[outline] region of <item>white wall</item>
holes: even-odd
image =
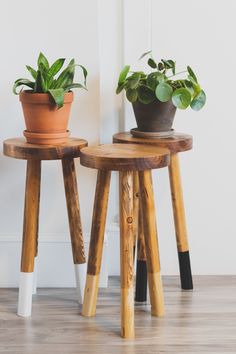
[[[0,75],[0,143],[6,138],[21,135],[24,127],[21,109],[18,98],[11,93],[13,80],[26,74],[24,64],[34,65],[40,49],[52,60],[60,56],[75,57],[77,62],[84,64],[89,69],[88,92],[76,91],[70,126],[73,135],[87,138],[91,145],[100,141],[110,143],[112,134],[118,130],[129,129],[135,125],[131,107],[114,94],[118,72],[124,63],[137,65],[137,59],[142,52],[152,48],[157,58],[168,57],[176,59],[181,69],[188,63],[195,69],[207,94],[207,106],[198,113],[188,111],[176,113],[175,129],[194,134],[194,151],[181,154],[181,163],[193,270],[195,274],[232,274],[236,272],[236,265],[234,253],[236,224],[234,203],[236,191],[233,184],[236,176],[233,157],[235,120],[233,115],[235,50],[234,46],[236,25],[234,19],[236,4],[235,0],[197,1],[182,0],[163,3],[159,0],[68,0],[66,4],[61,0],[56,3],[41,0],[37,8],[32,1],[24,0],[17,2],[10,0],[1,4],[0,19],[1,58]],[[68,242],[68,227],[61,171],[59,162],[44,162],[43,166],[40,223],[40,285],[72,286],[73,281],[70,246]],[[0,156],[0,286],[16,285],[17,281],[22,223],[25,171],[25,162]],[[158,224],[163,274],[176,274],[178,270],[167,171],[154,172],[157,197]],[[77,162],[82,219],[85,232],[89,234],[95,183],[95,172],[81,167]],[[108,218],[108,229],[110,253],[110,270],[112,274],[119,274],[119,263],[117,218],[118,202],[115,173],[111,189],[110,208]],[[64,260],[60,276],[55,276],[56,267],[62,256]]]

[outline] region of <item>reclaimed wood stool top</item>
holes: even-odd
[[[80,163],[84,166],[101,170],[126,171],[155,169],[157,168],[166,167],[169,163],[170,158],[168,149],[162,148],[157,149],[156,147],[149,146],[145,145],[135,144],[106,144],[93,147],[87,147],[82,149],[81,152]]]
[[[22,159],[29,160],[27,159],[42,160],[55,160],[67,158],[75,158],[80,156],[80,150],[88,145],[87,141],[83,139],[75,138],[68,138],[68,141],[66,143],[55,145],[45,145],[33,144],[27,143],[24,138],[12,138],[4,141],[3,146],[3,151],[5,155],[13,158]]]
[[[113,136],[113,142],[116,143],[126,143],[143,144],[151,146],[155,146],[169,149],[171,153],[176,153],[186,151],[191,149],[192,147],[192,140],[193,140],[191,135],[180,133],[175,132],[172,137],[164,138],[143,138],[135,137],[129,132],[120,132],[122,133],[118,133]]]

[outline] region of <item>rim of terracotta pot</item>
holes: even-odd
[[[37,104],[55,104],[50,94],[48,93],[35,93],[29,90],[25,90],[21,92],[20,91],[19,97],[20,101],[24,103]],[[73,97],[74,95],[72,91],[68,91],[70,92],[65,93],[64,98],[64,104],[67,104],[72,102],[73,101]]]
[[[67,132],[59,133],[44,133],[30,132],[26,130],[25,129],[23,133],[25,137],[40,138],[38,139],[59,138],[57,137],[61,138],[68,137],[70,135],[70,131],[68,130],[65,131]]]

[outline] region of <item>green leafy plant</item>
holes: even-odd
[[[206,101],[206,96],[200,85],[194,72],[189,65],[186,71],[176,72],[176,62],[170,59],[168,60],[163,59],[159,62],[155,61],[152,56],[152,52],[148,51],[141,56],[140,59],[148,56],[147,64],[153,70],[147,74],[141,71],[134,72],[130,70],[130,66],[126,65],[121,72],[119,78],[116,93],[119,94],[122,90],[126,90],[126,97],[132,104],[137,100],[144,104],[148,104],[152,102],[156,99],[160,100],[162,102],[168,102],[171,98],[173,103],[177,108],[184,109],[190,106],[193,110],[198,111],[203,107]],[[180,74],[185,74],[185,78],[179,78]]]
[[[20,78],[14,82],[13,90],[14,94],[18,94],[22,91],[17,92],[17,88],[21,86],[26,86],[30,88],[33,93],[49,93],[54,101],[57,107],[60,108],[64,105],[64,94],[74,88],[82,88],[87,90],[86,85],[87,71],[84,66],[76,64],[74,59],[71,60],[68,65],[62,72],[61,70],[65,62],[65,58],[60,58],[55,61],[51,66],[46,58],[43,53],[40,53],[38,59],[37,64],[38,68],[36,70],[30,66],[26,65],[27,70],[29,71],[34,81],[26,79]],[[84,80],[83,84],[73,82],[74,80],[75,69],[76,65],[82,69]]]

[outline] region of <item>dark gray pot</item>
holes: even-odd
[[[147,104],[140,103],[137,99],[137,101],[133,103],[133,108],[137,124],[138,130],[144,132],[166,132],[171,130],[174,118],[176,112],[176,108],[170,99],[168,102],[163,103],[156,99],[156,100],[151,103]]]

